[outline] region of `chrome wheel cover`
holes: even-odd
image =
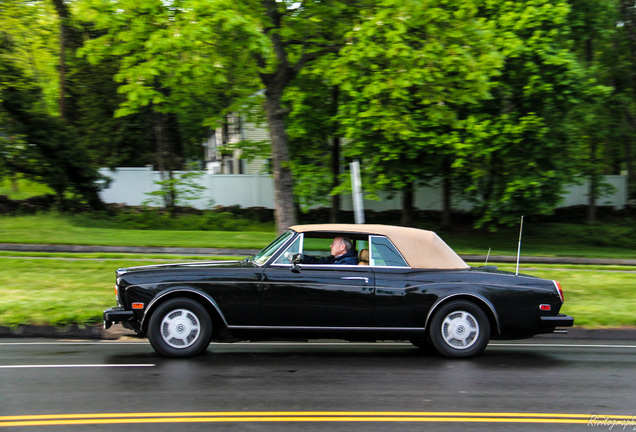
[[[465,311],[453,311],[444,318],[441,328],[441,335],[446,344],[452,348],[461,350],[471,348],[477,341],[480,333],[479,324],[476,318],[471,314]]]
[[[194,313],[187,309],[176,309],[165,315],[161,323],[160,334],[164,342],[171,347],[177,349],[182,349],[187,348],[194,344],[200,336],[201,332],[201,325],[199,319]]]

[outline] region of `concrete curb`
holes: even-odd
[[[113,253],[166,254],[199,255],[234,255],[245,256],[254,255],[260,251],[257,249],[241,249],[219,248],[195,248],[173,247],[145,247],[123,246],[105,246],[83,245],[59,245],[37,244],[16,244],[0,243],[0,251],[29,252],[53,252],[76,253]]]

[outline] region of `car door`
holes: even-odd
[[[383,236],[370,236],[370,265],[374,267],[376,286],[376,292],[373,326],[380,328],[419,328],[424,327],[428,311],[433,300],[432,296],[426,296],[428,283],[422,283],[422,271],[411,269],[400,253],[390,240]]]
[[[302,249],[302,238],[299,238],[298,243],[292,244],[286,253],[287,259],[283,253],[280,259],[264,269],[262,281],[262,317],[264,326],[281,327],[301,327],[333,329],[370,326],[372,322],[375,280],[372,269],[368,266],[325,264],[304,264],[292,265],[288,258]]]

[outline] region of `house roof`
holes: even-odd
[[[399,250],[411,268],[424,269],[465,269],[469,267],[437,234],[431,231],[412,228],[387,225],[369,224],[313,224],[309,225],[296,225],[289,228],[299,233],[314,232],[320,232],[355,237],[355,234],[376,235],[386,236]]]

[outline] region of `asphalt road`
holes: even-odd
[[[139,431],[281,431],[335,431],[506,430],[596,431],[636,430],[636,341],[570,339],[562,336],[514,342],[492,342],[481,357],[469,360],[450,360],[423,354],[407,343],[345,343],[326,341],[311,343],[263,343],[213,344],[203,356],[187,360],[172,360],[158,357],[145,340],[93,341],[63,341],[28,339],[0,339],[0,430],[31,431],[116,431],[132,429]]]

